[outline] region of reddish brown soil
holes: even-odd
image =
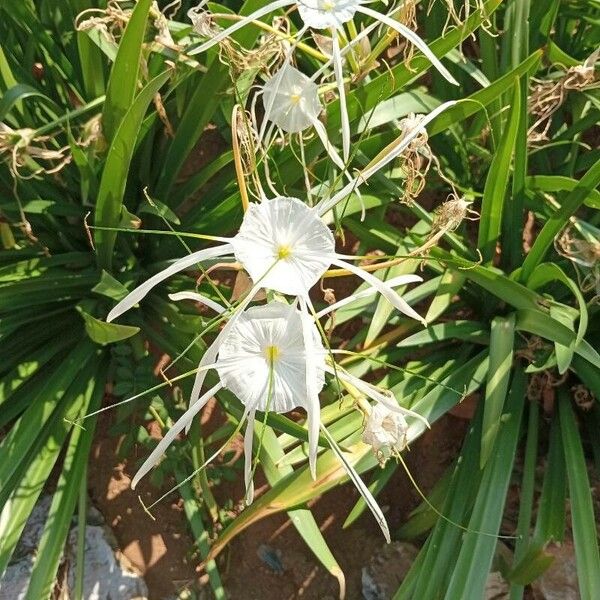
[[[205,579],[196,572],[197,562],[192,556],[193,543],[183,511],[177,503],[166,501],[153,509],[156,522],[147,515],[136,497],[138,493],[146,503],[157,496],[157,490],[144,481],[134,493],[129,487],[131,469],[115,457],[119,440],[108,435],[109,418],[102,420],[91,456],[89,479],[92,500],[113,530],[123,554],[144,577],[150,590],[150,600],[161,600],[192,583],[201,584]],[[338,598],[338,581],[328,574],[312,554],[284,514],[255,524],[237,537],[219,558],[219,566],[227,592],[232,600],[273,599],[313,599]],[[312,510],[323,534],[346,576],[347,599],[360,599],[362,566],[367,565],[372,554],[384,544],[381,531],[367,512],[350,528],[343,530],[341,525],[360,496],[352,486],[346,485],[335,489],[314,503]],[[467,421],[447,415],[414,445],[407,458],[411,471],[424,491],[430,488],[456,454],[467,427]],[[405,521],[409,513],[419,502],[419,497],[400,468],[379,499],[388,519],[392,533]],[[280,556],[284,569],[284,574],[277,574],[258,556],[258,549],[264,543]],[[241,485],[236,489],[222,489],[223,496],[241,497]]]

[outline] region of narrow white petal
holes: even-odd
[[[344,162],[348,163],[350,152],[350,127],[347,109],[344,82],[343,77],[342,60],[337,32],[333,33],[333,45],[332,54],[334,70],[337,85],[340,104],[340,108],[342,135],[342,146]]]
[[[254,434],[255,414],[255,410],[252,410],[248,416],[244,438],[244,469],[245,491],[246,489],[245,500],[246,506],[248,506],[253,502],[254,496],[254,485],[252,479],[252,447]]]
[[[425,56],[446,80],[455,85],[459,84],[449,72],[421,38],[414,32],[402,24],[386,15],[378,12],[365,6],[360,6],[357,10],[375,19],[396,31],[421,51]]]
[[[191,406],[197,402],[206,376],[206,370],[204,370],[205,365],[214,363],[222,343],[235,323],[248,305],[261,288],[261,284],[256,284],[236,309],[236,311],[230,318],[215,340],[202,356],[194,383],[190,399]],[[186,428],[186,434],[189,430],[189,424]]]
[[[131,292],[112,309],[108,315],[107,322],[111,322],[119,316],[131,308],[141,300],[157,285],[172,275],[191,267],[197,263],[214,258],[233,253],[233,248],[229,243],[205,249],[193,253],[176,261],[165,269],[154,275]]]
[[[333,196],[329,199],[322,200],[317,206],[318,214],[322,216],[338,203],[354,191],[363,183],[374,174],[401,155],[412,142],[417,137],[423,132],[431,121],[448,108],[456,104],[456,101],[449,101],[436,108],[423,118],[417,127],[407,134],[403,136],[398,144],[376,163],[363,171],[353,180]]]
[[[381,281],[370,273],[348,262],[336,258],[332,259],[332,264],[347,270],[361,278],[369,284],[385,297],[393,306],[406,315],[421,322],[425,326],[427,326],[426,321],[413,309],[408,304],[405,300],[390,287],[388,283]]]
[[[169,297],[172,301],[191,300],[195,302],[201,303],[205,305],[213,310],[219,314],[221,314],[226,311],[226,308],[222,306],[222,305],[203,295],[195,292],[189,291],[182,291],[174,294],[170,294]]]
[[[230,27],[224,30],[197,48],[187,53],[189,56],[204,52],[242,28],[249,23],[262,17],[278,9],[294,4],[294,0],[276,0],[257,10],[236,23]]]
[[[131,483],[131,488],[134,489],[142,478],[152,469],[167,449],[177,436],[187,425],[191,423],[196,414],[201,410],[211,397],[221,389],[222,385],[219,383],[208,391],[200,398],[198,402],[191,406],[169,430],[145,461],[135,475]]]
[[[302,323],[303,339],[306,355],[305,362],[306,392],[307,396],[306,403],[308,419],[307,420],[309,443],[309,466],[312,478],[316,480],[316,464],[318,448],[318,435],[320,423],[320,415],[319,394],[317,386],[317,371],[315,345],[313,339],[313,330],[314,326],[312,318],[308,311],[306,300],[302,297],[299,297]]]
[[[320,318],[340,308],[357,300],[369,297],[376,294],[378,290],[372,287],[368,288],[355,293],[323,309],[316,314],[316,318]],[[411,283],[422,282],[422,277],[412,274],[398,276],[387,281],[385,283],[391,288]]]
[[[352,465],[346,459],[342,451],[339,447],[335,440],[329,433],[325,426],[322,425],[321,428],[332,449],[342,464],[351,481],[353,482],[377,521],[383,533],[387,543],[391,542],[390,532],[384,515],[376,500]]]
[[[335,370],[327,365],[326,371],[353,386],[361,393],[375,401],[383,405],[391,411],[416,418],[422,422],[429,428],[430,424],[425,417],[416,412],[401,406],[393,399],[374,386],[349,373],[338,366]]]
[[[346,169],[346,165],[334,147],[329,140],[324,125],[317,119],[313,119],[312,124],[321,142],[325,148],[329,156],[334,164],[344,172]]]

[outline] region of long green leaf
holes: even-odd
[[[485,394],[485,402],[482,438],[481,441],[480,468],[484,468],[494,449],[495,440],[501,425],[500,419],[505,402],[513,365],[514,336],[515,328],[515,317],[514,313],[506,317],[497,317],[492,320],[490,337],[489,368]]]
[[[150,81],[137,96],[127,111],[117,130],[109,150],[101,181],[96,203],[95,218],[95,225],[103,227],[117,227],[120,221],[124,195],[130,164],[137,141],[138,133],[148,106],[158,91],[167,80],[170,75],[170,71],[165,71]],[[95,230],[95,239],[100,267],[109,270],[111,264],[116,235],[114,231]]]
[[[50,598],[63,551],[63,547],[69,530],[73,513],[79,494],[80,482],[86,466],[95,428],[95,417],[86,421],[86,428],[73,427],[70,441],[67,447],[63,467],[39,544],[36,560],[33,567],[25,600],[40,600]],[[104,393],[104,385],[106,373],[105,365],[101,365],[89,381],[83,393],[84,400],[82,406],[81,415],[95,410],[100,406]]]
[[[103,133],[109,142],[113,140],[122,121],[128,119],[127,114],[132,104],[137,90],[139,73],[142,56],[142,49],[149,11],[153,0],[139,0],[134,9],[125,29],[110,76],[107,88],[105,103],[102,116]]]
[[[507,400],[505,417],[498,438],[493,458],[487,463],[469,524],[471,531],[465,534],[456,565],[445,596],[446,600],[453,600],[459,598],[482,598],[497,542],[494,536],[498,533],[501,523],[521,425],[525,390],[525,375],[522,368],[517,368],[514,374],[512,386]]]
[[[519,79],[515,79],[513,85],[513,94],[508,121],[497,149],[493,156],[490,168],[487,177],[482,201],[478,240],[478,246],[485,261],[491,260],[496,250],[496,244],[501,232],[502,220],[504,213],[504,203],[509,189],[508,185],[512,160],[519,123],[520,115],[521,91]]]
[[[590,490],[590,484],[587,474],[587,468],[580,436],[569,396],[562,389],[559,393],[559,414],[569,487],[569,493],[571,504],[571,516],[575,549],[576,565],[581,596],[582,600],[595,600],[600,592],[600,557],[592,497]]]
[[[532,247],[523,264],[520,279],[526,282],[534,272],[536,267],[541,263],[556,237],[575,213],[600,183],[600,161],[598,159],[561,203],[560,208],[553,213],[539,233]]]

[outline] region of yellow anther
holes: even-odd
[[[277,258],[281,260],[286,259],[292,254],[292,250],[289,246],[285,245],[280,245],[277,251]]]
[[[265,350],[265,354],[270,364],[272,364],[276,361],[279,356],[280,352],[278,347],[273,345],[269,345]]]

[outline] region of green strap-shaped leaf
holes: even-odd
[[[142,49],[149,11],[153,0],[139,0],[135,6],[119,45],[117,55],[110,74],[102,116],[103,133],[108,141],[112,141],[121,123],[132,104],[137,90],[140,65],[142,57]]]
[[[73,427],[70,440],[66,452],[61,475],[56,488],[46,523],[39,543],[36,561],[33,567],[25,600],[42,600],[50,597],[54,585],[64,546],[79,493],[81,480],[86,466],[96,423],[96,416],[86,421],[85,429],[80,427]],[[106,365],[102,364],[89,381],[83,393],[84,400],[81,414],[94,411],[100,406],[104,393],[104,385],[106,374]]]
[[[481,444],[480,469],[485,466],[494,449],[496,437],[501,425],[501,417],[505,401],[513,366],[514,335],[515,329],[515,317],[514,313],[506,317],[497,317],[493,319],[491,326],[489,358],[490,362],[485,393],[485,404],[483,422],[483,428]]]
[[[494,153],[486,181],[482,201],[478,240],[478,246],[485,261],[491,260],[496,250],[496,244],[501,232],[505,198],[509,190],[509,184],[510,171],[518,128],[520,115],[521,91],[519,79],[514,79],[513,92],[509,118],[498,147]]]
[[[551,215],[538,235],[532,247],[523,264],[520,279],[526,282],[544,258],[547,252],[552,245],[555,238],[565,226],[570,219],[600,183],[600,160],[598,160],[585,174],[569,194],[562,201],[560,207]]]
[[[581,600],[595,600],[600,594],[600,558],[592,495],[590,491],[590,484],[587,474],[587,467],[580,436],[569,395],[565,390],[559,390],[559,414],[566,467],[569,485],[569,494],[571,505],[571,517],[576,560],[576,565],[581,596]]]
[[[117,227],[121,218],[121,212],[129,168],[136,144],[139,131],[148,106],[160,88],[168,79],[170,72],[165,71],[150,81],[137,96],[127,111],[114,137],[107,156],[96,203],[95,217],[94,221],[96,226],[105,227]],[[116,235],[114,231],[95,230],[95,240],[99,264],[101,268],[110,269]]]
[[[445,593],[445,600],[455,600],[459,598],[483,598],[487,579],[492,563],[497,541],[495,537],[499,531],[518,442],[524,403],[525,387],[525,375],[522,368],[518,367],[515,371],[494,453],[486,465],[469,524],[470,531],[464,535],[458,558],[448,587]]]

